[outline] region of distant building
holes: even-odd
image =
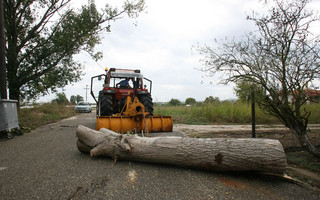
[[[320,101],[320,90],[307,90],[307,97],[308,97],[310,102],[315,102],[319,103]]]
[[[306,98],[308,98],[307,104],[308,103],[312,102],[319,103],[320,101],[320,90],[317,90],[308,89],[304,90],[304,91]],[[289,98],[290,101],[293,101],[294,97],[293,95],[290,95]],[[294,93],[297,93],[300,92],[296,90]]]

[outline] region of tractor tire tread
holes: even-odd
[[[102,94],[104,93],[100,94],[99,100],[100,104],[100,116],[109,116],[113,115],[113,99],[112,95],[108,94]]]
[[[153,111],[154,112],[152,99],[150,94],[146,94],[148,95],[140,95],[139,98],[140,102],[145,106],[146,111],[150,113],[150,115],[153,115]]]

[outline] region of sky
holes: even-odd
[[[160,0],[146,0],[146,8],[137,19],[124,17],[111,23],[111,33],[105,33],[101,35],[103,38],[100,45],[96,46],[96,51],[103,51],[103,59],[96,62],[84,51],[74,58],[85,66],[83,79],[58,91],[65,92],[69,100],[71,95],[81,95],[90,102],[94,101],[86,87],[90,87],[91,76],[103,74],[105,67],[111,68],[140,69],[145,78],[153,80],[152,95],[154,102],[168,102],[172,98],[184,101],[190,97],[194,98],[198,101],[204,101],[207,96],[217,97],[221,100],[235,99],[234,85],[223,85],[219,84],[221,76],[209,77],[200,70],[202,66],[200,61],[201,57],[192,47],[198,44],[202,46],[206,44],[214,48],[216,39],[233,38],[241,40],[244,34],[256,30],[253,22],[246,20],[246,16],[251,14],[255,11],[261,12],[268,6],[264,0]],[[119,0],[108,1],[104,0],[95,0],[98,8],[103,8],[106,2],[112,5],[119,5]],[[55,98],[55,94],[40,97],[40,101],[49,101]],[[102,89],[102,85],[95,85],[95,91]],[[79,6],[84,1],[77,1],[75,6]],[[318,0],[314,4],[320,5]]]

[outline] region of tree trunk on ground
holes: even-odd
[[[126,134],[122,135],[106,129],[101,129],[100,131],[96,131],[83,126],[78,126],[76,133],[78,138],[77,147],[82,152],[88,152],[92,156],[106,156],[114,158],[115,160],[119,159],[145,162],[169,164],[179,166],[218,171],[253,171],[279,173],[284,173],[286,166],[286,157],[282,146],[278,140],[262,139],[249,138],[247,139],[225,138],[215,138],[203,139],[193,138],[171,137],[153,137],[149,138]]]

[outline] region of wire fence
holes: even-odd
[[[320,134],[320,95],[316,96],[308,101],[302,106],[300,110],[302,114],[304,114],[307,116],[308,124],[307,132],[309,133],[316,134]],[[257,126],[261,125],[265,125],[268,120],[261,118],[259,114],[257,118],[257,110],[262,111],[257,106],[254,101],[254,91],[252,91],[251,96],[252,101],[251,102],[251,108],[252,130],[252,137],[257,137],[257,131],[260,132],[257,128]],[[280,119],[279,121],[276,117],[272,117],[271,121],[273,121],[273,123],[268,123],[269,125],[272,124],[281,124]],[[276,131],[288,131],[290,130],[283,125],[282,127],[280,126],[277,127]],[[292,143],[297,143],[297,139],[295,139],[292,133],[292,137],[291,139]],[[315,143],[319,143],[320,141],[314,141]],[[262,116],[265,117],[269,115],[267,115]]]

